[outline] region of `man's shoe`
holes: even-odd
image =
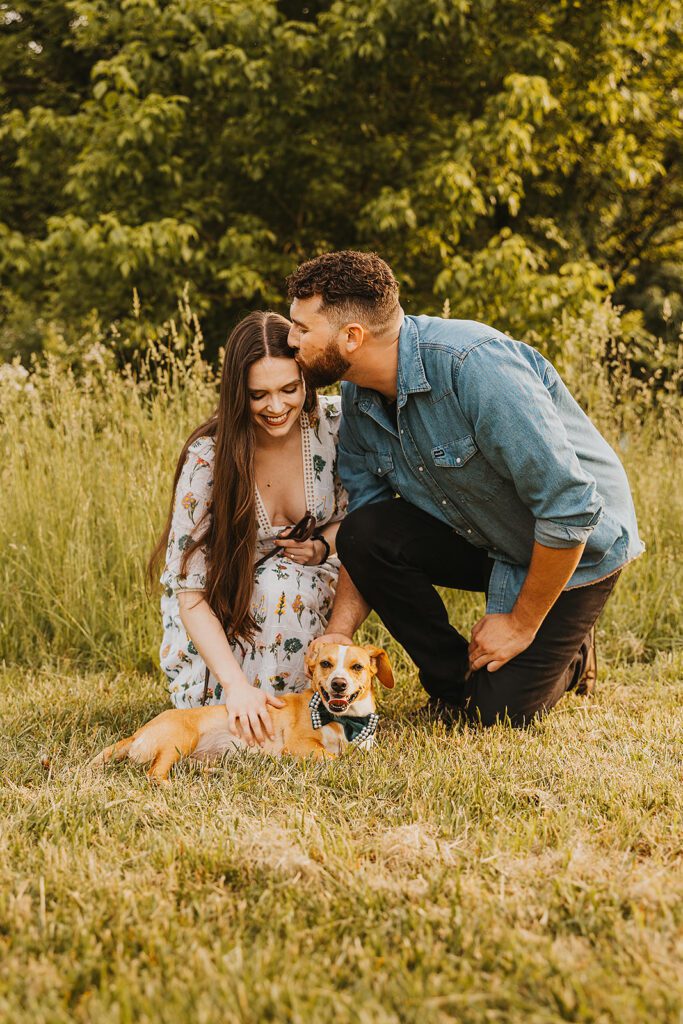
[[[589,696],[593,695],[595,689],[597,674],[596,635],[595,625],[590,631],[588,635],[587,642],[588,649],[583,673],[575,687],[575,691],[578,695],[585,696]]]

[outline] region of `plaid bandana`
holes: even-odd
[[[342,716],[332,714],[323,703],[320,693],[315,693],[309,703],[311,714],[311,722],[314,729],[318,729],[327,724],[332,723],[342,724],[347,741],[356,745],[373,736],[377,727],[379,716],[374,713],[363,717]]]

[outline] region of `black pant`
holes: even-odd
[[[399,498],[360,507],[342,522],[336,541],[340,559],[363,598],[376,610],[385,625],[418,666],[421,682],[429,694],[463,710],[470,718],[488,726],[508,716],[513,725],[522,726],[553,707],[581,678],[588,650],[588,636],[616,582],[618,574],[590,585],[563,592],[547,615],[530,647],[495,672],[479,669],[466,679],[468,642],[449,622],[447,611],[433,585],[486,593],[493,563],[486,552],[467,543],[446,524]]]

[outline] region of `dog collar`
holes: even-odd
[[[380,717],[374,713],[360,717],[335,715],[324,705],[321,695],[316,692],[311,699],[309,703],[312,727],[317,730],[327,724],[334,723],[342,725],[347,741],[356,745],[368,739],[374,735]]]

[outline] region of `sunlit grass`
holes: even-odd
[[[569,696],[546,722],[524,734],[501,728],[448,734],[439,726],[418,729],[407,721],[404,710],[419,698],[414,676],[383,698],[379,744],[372,753],[321,765],[243,755],[206,773],[182,764],[164,791],[149,786],[142,771],[126,763],[91,777],[83,766],[98,749],[164,707],[167,699],[158,678],[132,674],[2,671],[2,837],[0,841],[0,1018],[17,1022],[108,1021],[347,1022],[605,1021],[634,1024],[650,1021],[678,1023],[683,889],[681,866],[681,657],[660,656],[648,667],[623,666],[603,674],[595,701]]]
[[[647,553],[626,570],[599,624],[601,674],[595,700],[567,697],[546,721],[521,734],[504,728],[456,731],[410,724],[406,713],[423,699],[412,665],[374,618],[362,630],[390,650],[399,685],[382,700],[379,743],[372,753],[321,765],[243,755],[205,773],[182,763],[163,792],[149,786],[142,772],[127,763],[93,776],[83,766],[102,746],[131,731],[169,704],[157,658],[160,629],[157,597],[147,600],[142,579],[146,557],[165,516],[174,462],[186,435],[216,404],[216,377],[201,358],[196,321],[181,309],[179,332],[162,334],[132,375],[95,365],[72,374],[55,361],[29,376],[7,368],[0,377],[0,644],[2,815],[0,834],[0,1019],[30,1024],[72,1022],[360,1022],[514,1022],[679,1023],[683,1005],[679,975],[683,919],[681,787],[682,669],[680,536],[683,532],[683,430],[673,391],[655,407],[656,390],[608,391],[594,362],[570,382],[623,458],[631,481]],[[481,597],[448,594],[449,608],[465,633],[483,609]]]

